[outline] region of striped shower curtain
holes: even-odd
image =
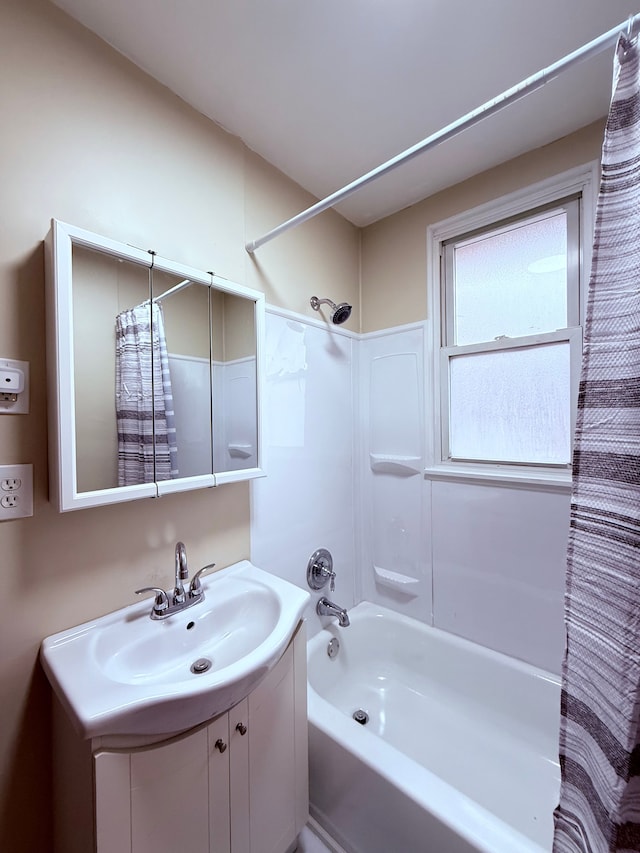
[[[122,486],[170,479],[178,476],[176,436],[171,385],[162,311],[158,304],[145,302],[116,316],[116,408],[118,443],[118,484]]]
[[[603,144],[602,179],[597,212],[576,434],[565,606],[567,645],[563,669],[560,744],[562,780],[559,805],[555,813],[554,853],[617,853],[640,850],[640,116],[639,52],[635,43],[621,38],[614,63],[614,91]]]

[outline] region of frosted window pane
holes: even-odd
[[[452,458],[475,460],[552,464],[567,464],[570,460],[570,388],[569,343],[553,344],[494,352],[455,356],[450,359],[450,454]]]
[[[455,279],[454,342],[459,345],[493,340],[500,336],[516,337],[567,328],[567,228],[565,211],[561,211],[540,220],[522,223],[500,233],[489,234],[455,247]]]

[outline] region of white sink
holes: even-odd
[[[280,658],[294,632],[309,599],[309,593],[258,568],[246,560],[201,579],[206,599],[161,621],[149,619],[153,597],[43,640],[40,657],[50,681],[79,733],[85,738],[116,734],[149,735],[180,732],[224,712],[245,697]],[[205,672],[192,672],[191,665],[203,658],[210,663]]]

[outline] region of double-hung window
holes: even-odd
[[[429,283],[439,291],[431,304],[437,308],[432,331],[436,402],[433,470],[478,476],[500,475],[516,479],[569,479],[582,346],[581,321],[581,283],[584,279],[583,239],[591,220],[591,210],[585,216],[585,185],[569,183],[570,193],[561,194],[566,185],[521,195],[517,201],[482,209],[477,217],[469,215],[444,224],[440,237],[431,229],[432,250],[437,249],[439,281]]]

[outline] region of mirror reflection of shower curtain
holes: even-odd
[[[178,476],[176,436],[171,385],[162,311],[157,303],[146,302],[122,312],[116,318],[116,409],[118,444],[118,485],[123,486],[170,479]]]

